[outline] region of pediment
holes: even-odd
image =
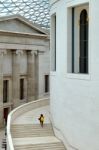
[[[40,27],[38,25],[34,24],[33,23],[29,21],[25,18],[19,15],[14,15],[12,16],[4,17],[0,18],[0,30],[3,31],[7,31],[11,32],[9,31],[14,32],[24,33],[37,34],[44,34],[42,35],[46,34],[44,35],[48,34],[48,32],[44,30]]]

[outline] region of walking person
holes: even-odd
[[[44,115],[42,113],[38,119],[40,121],[41,127],[43,127],[44,121]]]

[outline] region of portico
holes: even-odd
[[[42,91],[40,91],[38,87],[39,85],[42,87],[41,81],[45,73],[49,74],[49,60],[47,60],[47,63],[48,62],[46,66],[44,65],[44,70],[42,67],[42,72],[40,72],[40,64],[44,64],[44,60],[46,57],[49,59],[49,37],[47,32],[39,27],[33,24],[24,18],[20,16],[14,16],[0,18],[0,115],[0,126],[2,126],[4,121],[4,114],[7,115],[7,112],[16,107],[20,105],[29,101],[31,101],[39,97],[43,97],[45,93],[43,92],[43,88],[41,89]],[[44,57],[45,58],[41,61],[39,60]],[[3,112],[6,111],[6,113]]]

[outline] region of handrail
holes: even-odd
[[[20,115],[26,112],[40,107],[45,106],[49,104],[49,98],[43,98],[45,99],[41,99],[30,102],[22,105],[16,108],[12,111],[9,113],[7,123],[7,150],[14,150],[14,147],[11,134],[11,125],[14,120]]]
[[[7,124],[7,150],[14,150],[14,148],[11,135],[11,127],[10,129],[11,123],[11,117],[13,112],[12,112],[8,115]]]

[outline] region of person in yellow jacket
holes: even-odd
[[[38,119],[40,121],[41,127],[43,127],[44,121],[44,115],[42,113]]]

